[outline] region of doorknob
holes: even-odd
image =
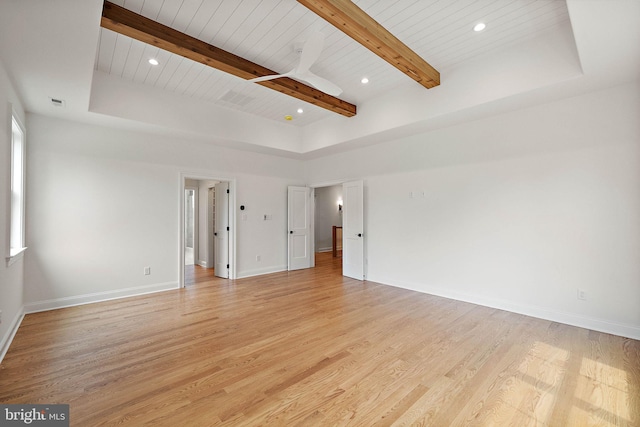
[[[290,230],[290,234],[293,234],[295,232],[291,231]]]
[[[357,235],[358,237],[362,237],[362,233],[358,233]]]
[[[214,236],[217,236],[218,233],[216,232],[214,232]]]

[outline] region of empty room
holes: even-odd
[[[145,426],[353,425],[490,426],[639,426],[640,414],[640,2],[636,0],[112,0],[0,0],[0,240],[5,256],[0,268],[0,425]]]

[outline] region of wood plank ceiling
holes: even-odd
[[[440,84],[440,76],[439,72],[366,13],[350,0],[296,0],[302,4],[384,60],[426,88],[432,88]]]
[[[360,104],[401,86],[418,84],[294,0],[167,0],[161,1],[137,0],[113,0],[120,6],[275,71],[284,72],[294,68],[298,60],[293,44],[304,42],[313,31],[322,31],[326,37],[324,50],[311,71],[339,85],[344,91],[340,98],[350,103]],[[469,61],[541,35],[554,28],[568,24],[568,13],[565,1],[510,0],[481,1],[467,0],[440,1],[436,0],[359,0],[356,4],[444,75]],[[322,108],[297,100],[244,80],[103,28],[101,32],[95,69],[122,79],[153,86],[186,97],[190,97],[281,122],[285,114],[294,115],[293,125],[302,126],[334,115]],[[481,33],[475,33],[470,29],[478,21],[487,21],[488,29]],[[161,63],[154,67],[146,62],[152,56]],[[370,83],[366,85],[360,83],[361,77],[369,77]],[[295,113],[298,108],[304,108],[304,114]]]
[[[235,76],[248,80],[257,77],[273,75],[278,73],[238,56],[206,43],[202,41],[107,1],[105,1],[102,15],[101,26],[105,28],[154,46]],[[289,78],[281,78],[258,83],[264,86],[301,100],[351,118],[357,113],[355,106]]]

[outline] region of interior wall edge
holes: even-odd
[[[4,336],[0,342],[0,364],[5,356],[24,318],[25,314],[24,306],[19,309],[17,313]]]

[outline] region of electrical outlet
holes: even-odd
[[[261,261],[261,256],[259,255],[256,256],[256,261],[259,261],[257,262]]]
[[[2,322],[2,312],[0,309],[0,325]]]
[[[150,267],[145,267],[144,270],[144,275],[150,275],[151,273]]]
[[[587,295],[586,291],[582,289],[578,289],[577,292],[577,296],[578,300],[587,300]]]

